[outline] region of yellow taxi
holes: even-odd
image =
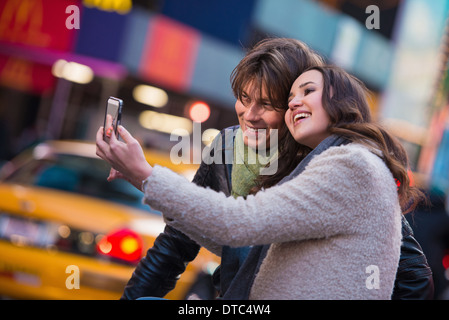
[[[142,193],[123,180],[106,182],[110,167],[95,155],[95,144],[73,141],[49,141],[35,146],[4,165],[0,172],[0,297],[19,299],[119,299],[139,260],[143,257],[165,225],[159,212],[142,203]],[[202,248],[200,253],[178,280],[176,288],[165,297],[169,299],[184,299],[197,280],[215,268],[219,258]],[[198,167],[193,165],[173,165],[166,154],[153,151],[147,151],[148,160],[153,164],[157,163],[169,167],[181,174],[191,177]]]

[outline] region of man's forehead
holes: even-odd
[[[264,100],[264,99],[268,99],[268,95],[265,86],[262,81],[257,81],[253,79],[253,80],[247,82],[243,87],[242,93],[243,92],[252,97]]]

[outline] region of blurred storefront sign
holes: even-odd
[[[378,33],[368,29],[353,18],[341,15],[335,37],[336,36],[330,57],[334,62],[365,81],[371,87],[382,90],[388,81],[390,74],[393,51],[393,47],[388,40]]]
[[[394,39],[395,43],[395,49],[392,66],[391,74],[383,95],[381,112],[382,116],[388,123],[390,128],[400,128],[413,168],[417,164],[421,152],[427,148],[421,149],[426,142],[427,129],[431,123],[431,118],[433,114],[432,103],[435,83],[440,72],[439,67],[441,62],[440,47],[445,24],[448,16],[449,0],[428,1],[422,0],[407,0],[402,3],[397,28]],[[428,175],[433,163],[429,162],[424,173]],[[419,169],[423,168],[422,160],[420,160]],[[422,133],[420,137],[415,136],[418,131]],[[411,131],[406,128],[416,128]],[[407,126],[400,125],[407,122]],[[414,137],[413,141],[407,137]]]
[[[24,48],[19,46],[7,44],[0,42],[0,54],[17,58],[44,65],[49,66],[50,70],[55,62],[61,59],[86,65],[90,67],[94,71],[95,75],[113,79],[120,79],[127,75],[127,69],[121,64],[82,55],[75,54],[71,52],[64,52],[39,48]]]
[[[83,5],[90,8],[94,7],[103,10],[110,12],[117,12],[121,14],[125,14],[129,13],[132,8],[132,0],[83,0]]]
[[[139,69],[139,74],[146,79],[150,81],[155,81],[160,84],[176,90],[186,91],[189,87],[193,72],[194,63],[196,59],[199,43],[201,39],[201,34],[196,30],[181,24],[175,21],[159,15],[154,17],[149,25],[146,44],[142,56]]]
[[[160,15],[153,15],[136,7],[129,15],[125,28],[125,34],[119,60],[130,72],[139,76],[151,83],[167,87],[174,90],[207,97],[233,107],[234,99],[230,86],[230,74],[243,56],[243,50],[239,48],[201,33],[191,28]]]
[[[0,3],[0,53],[2,57],[0,66],[1,84],[23,90],[38,93],[49,92],[54,86],[55,81],[51,73],[51,67],[57,61],[62,59],[68,62],[74,62],[88,66],[93,70],[95,75],[119,80],[129,73],[133,74],[148,82],[179,92],[209,97],[232,108],[234,99],[230,88],[229,75],[242,56],[242,49],[204,35],[200,31],[159,14],[152,14],[138,7],[128,10],[117,10],[118,6],[125,6],[125,2],[108,2],[80,0],[7,0]],[[72,5],[79,7],[81,15],[79,29],[70,29],[66,27],[66,8]],[[218,54],[219,59],[212,57]]]
[[[147,11],[136,7],[130,13],[125,27],[124,33],[131,36],[125,36],[122,43],[122,47],[119,55],[119,59],[122,64],[126,66],[129,71],[134,74],[138,74],[143,51],[146,44],[147,34],[152,17],[154,16]]]
[[[388,82],[390,76],[393,54],[394,50],[393,47],[389,41],[381,35],[371,30],[362,29],[363,34],[358,45],[358,51],[352,69],[350,69],[355,75],[362,79],[363,79],[373,87],[379,90],[383,90]]]
[[[439,52],[442,35],[449,8],[449,1],[445,0],[432,1],[420,0],[406,0],[403,4],[396,35],[396,47],[391,77],[384,95],[382,113],[385,118],[405,120],[416,126],[427,127],[429,123],[431,115],[429,111],[434,86],[439,70]]]
[[[51,68],[50,66],[37,63],[27,60],[11,56],[8,56],[0,54],[0,84],[22,91],[27,91],[39,94],[47,92],[53,88],[55,80],[51,73]]]
[[[433,165],[433,168],[430,179],[430,187],[433,192],[440,194],[449,194],[449,119],[447,117],[445,127],[442,133],[441,139],[439,144]]]
[[[203,35],[200,42],[189,91],[194,94],[201,95],[216,101],[222,101],[232,109],[234,106],[235,100],[230,83],[230,76],[233,70],[244,56],[243,50],[208,36]]]
[[[255,24],[262,29],[276,35],[290,37],[300,39],[322,54],[327,56],[331,53],[339,18],[339,13],[328,10],[325,6],[321,5],[317,2],[306,0],[285,0],[281,7],[277,1],[267,0],[259,0],[256,6],[254,16]]]
[[[260,0],[162,0],[144,0],[147,2],[159,3],[160,9],[160,13],[179,22],[192,27],[198,30],[204,35],[237,47],[240,47],[242,43],[247,43],[247,38],[251,36],[251,31],[252,15],[255,5]],[[272,1],[282,6],[285,0],[279,1]]]
[[[55,80],[51,73],[51,65],[35,60],[33,55],[20,54],[32,48],[36,48],[48,50],[63,51],[71,50],[74,42],[75,32],[65,27],[65,10],[68,5],[80,5],[80,0],[63,0],[59,1],[45,0],[7,0],[0,2],[0,84],[16,89],[41,94],[49,91],[54,86]]]
[[[126,35],[124,31],[129,15],[125,15],[114,12],[103,11],[96,8],[88,8],[84,7],[82,11],[81,23],[79,33],[74,52],[78,54],[93,57],[104,60],[118,62],[123,42],[125,37],[130,37],[133,35]]]
[[[419,172],[427,176],[429,180],[427,184],[432,192],[440,195],[445,193],[449,198],[449,97],[449,74],[448,70],[449,64],[449,21],[447,21],[441,48],[442,55],[442,59],[440,67],[440,78],[436,85],[432,106],[432,115],[429,123],[427,135],[419,157],[418,168]]]
[[[254,16],[256,26],[264,31],[280,36],[292,37],[302,40],[325,57],[340,65],[360,78],[378,90],[382,90],[385,86],[390,73],[393,47],[391,43],[373,30],[368,30],[365,25],[341,13],[329,9],[318,2],[309,0],[283,0],[283,6],[279,6],[278,2],[269,0],[260,0],[257,5]]]
[[[8,43],[20,45],[66,51],[71,49],[74,41],[75,34],[74,30],[69,30],[65,26],[67,16],[65,13],[66,7],[70,5],[80,5],[80,1],[76,0],[60,0],[56,1],[50,0],[5,0],[0,2],[0,40]]]
[[[361,27],[359,22],[353,18],[348,16],[349,17],[342,17],[340,22],[337,27],[336,34],[335,44],[332,52],[331,59],[336,63],[347,70],[351,70],[357,54],[360,41],[362,37],[363,33],[362,27]]]

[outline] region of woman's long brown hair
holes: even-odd
[[[367,99],[369,92],[362,82],[339,67],[331,66],[315,66],[304,71],[317,70],[323,75],[323,89],[322,104],[330,119],[329,129],[330,133],[346,138],[350,141],[362,144],[376,151],[380,151],[383,160],[398,183],[398,192],[401,206],[404,213],[412,211],[424,197],[423,193],[416,187],[410,185],[410,179],[408,173],[409,165],[407,153],[399,141],[385,130],[380,124],[373,122]],[[270,176],[259,176],[257,185],[250,193],[254,193],[263,188],[267,188],[276,184],[284,177],[290,173],[312,149],[297,143],[289,132],[288,132],[279,145],[279,160],[277,173]]]

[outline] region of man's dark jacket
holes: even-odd
[[[167,225],[164,231],[158,236],[152,248],[149,249],[145,257],[138,264],[122,295],[121,299],[136,299],[142,297],[163,297],[175,287],[179,275],[183,273],[188,263],[192,261],[198,254],[200,246],[181,232]],[[432,299],[434,291],[432,273],[425,256],[418,242],[414,237],[413,232],[407,221],[403,216],[402,223],[402,232],[403,236],[400,260],[392,299]],[[215,139],[209,154],[213,158],[217,152],[221,153],[221,161],[213,161],[209,164],[202,162],[193,180],[194,183],[200,186],[207,187],[230,196],[231,190],[231,175],[232,165],[228,159],[233,159],[233,140],[227,140],[223,139]],[[226,246],[222,248],[221,265],[214,274],[214,283],[221,297],[225,296],[226,292],[249,252],[249,248],[231,248]],[[222,131],[221,137],[225,137],[225,130],[236,130],[239,126],[235,126]]]

